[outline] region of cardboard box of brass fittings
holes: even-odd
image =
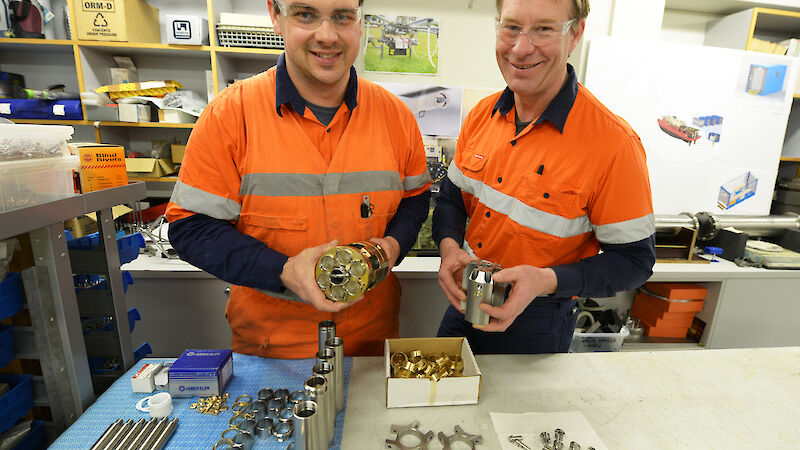
[[[480,396],[481,373],[466,338],[454,337],[452,338],[423,338],[389,339],[385,342],[386,408],[477,404]]]

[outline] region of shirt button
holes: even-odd
[[[512,146],[515,146],[517,141],[516,140],[515,138],[514,140],[513,140],[510,142]]]
[[[549,198],[550,194],[545,192],[543,195],[544,198]]]
[[[498,177],[497,179],[498,183],[502,183],[502,177]]]
[[[332,131],[331,127],[330,129],[329,127],[326,131],[329,133]]]
[[[490,216],[490,212],[487,211],[485,215],[488,219]]]
[[[482,243],[478,242],[480,243],[477,244],[478,248],[482,248]]]

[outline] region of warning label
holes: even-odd
[[[115,2],[112,0],[107,1],[82,1],[82,10],[89,12],[115,12]]]

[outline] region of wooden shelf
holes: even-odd
[[[91,125],[91,122],[84,120],[60,120],[38,119],[20,119],[12,118],[8,119],[15,123],[20,124],[27,124],[50,125]]]
[[[95,125],[99,126],[120,127],[158,128],[174,128],[189,129],[193,128],[194,123],[180,123],[136,122],[117,122],[81,120],[59,120],[37,119],[11,119],[14,123],[25,124],[56,125]]]
[[[800,157],[781,157],[780,160],[782,162],[800,162]]]
[[[279,55],[283,53],[283,49],[252,48],[248,47],[230,47],[214,46],[215,51],[219,53],[228,53],[251,54],[274,55]]]
[[[169,182],[173,183],[178,181],[177,175],[172,176],[162,177],[135,177],[129,176],[127,180],[131,181],[158,182]]]
[[[766,0],[762,1],[742,0],[705,0],[701,1],[693,0],[666,0],[665,9],[680,10],[692,12],[712,14],[725,15],[755,7],[763,7],[789,10],[800,11],[800,5],[798,5],[796,0]]]

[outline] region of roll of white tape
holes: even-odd
[[[163,392],[143,398],[137,402],[136,407],[139,410],[145,412],[149,412],[151,417],[156,418],[161,418],[166,417],[173,412],[172,396],[167,392]],[[144,406],[146,402],[148,406]]]

